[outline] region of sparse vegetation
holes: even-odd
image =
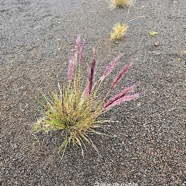
[[[120,93],[116,95],[112,98],[108,100],[108,97],[111,92],[116,86],[126,72],[133,64],[126,65],[116,77],[112,83],[108,92],[104,97],[99,97],[98,95],[100,87],[102,83],[111,72],[122,55],[119,55],[109,64],[101,77],[98,81],[94,81],[94,77],[96,62],[96,56],[94,50],[94,55],[92,60],[91,65],[87,86],[83,87],[81,71],[82,66],[82,62],[84,50],[84,43],[81,47],[80,37],[79,35],[76,41],[75,52],[74,56],[70,59],[67,77],[67,82],[61,86],[58,83],[58,90],[56,90],[47,94],[42,93],[43,101],[39,101],[43,108],[42,113],[42,117],[35,123],[34,127],[34,131],[37,132],[42,131],[47,132],[57,130],[61,130],[64,134],[64,140],[59,149],[63,149],[63,156],[67,147],[70,143],[79,145],[83,149],[86,142],[92,145],[96,151],[98,150],[90,138],[88,134],[90,133],[101,134],[95,129],[99,128],[102,123],[110,121],[105,119],[101,119],[100,116],[107,111],[115,106],[124,102],[132,100],[138,97],[140,94],[133,94],[136,87],[136,83],[131,86],[123,89]]]
[[[134,0],[112,0],[112,1],[111,3],[113,7],[118,8],[122,8],[132,6],[134,4]]]
[[[110,35],[111,40],[120,40],[125,34],[128,28],[128,25],[126,24],[119,23],[117,24],[113,27],[113,31],[111,33],[111,37]]]
[[[150,31],[149,34],[150,36],[154,36],[158,35],[158,32],[154,31]]]

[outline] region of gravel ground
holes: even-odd
[[[131,8],[127,17],[127,9],[111,10],[107,1],[101,0],[18,0],[0,0],[0,115],[0,186],[68,186],[117,185],[126,185],[130,183],[136,186],[186,186],[186,73],[186,5],[185,0],[145,0],[137,1],[135,7]],[[82,33],[87,42],[87,48],[85,60],[87,66],[92,46],[96,47],[98,51],[98,70],[97,75],[102,72],[113,56],[120,52],[124,54],[117,68],[118,70],[132,58],[138,58],[138,62],[122,81],[120,86],[140,81],[139,92],[143,92],[142,96],[136,101],[121,105],[106,115],[121,122],[107,125],[104,130],[110,134],[114,134],[114,138],[103,136],[91,136],[99,150],[101,157],[90,147],[86,149],[84,160],[81,154],[81,150],[76,147],[69,148],[62,162],[57,151],[62,140],[59,133],[48,135],[40,134],[35,137],[30,130],[32,125],[39,116],[39,107],[34,98],[38,94],[38,90],[56,85],[56,74],[63,80],[66,73],[66,66],[74,45],[74,41],[78,33]],[[129,29],[124,40],[118,43],[111,43],[108,38],[112,27],[115,23],[125,20],[129,22]],[[160,33],[155,37],[149,36],[149,31],[156,31]],[[139,16],[146,17],[130,21]],[[109,82],[111,77],[104,86]]]

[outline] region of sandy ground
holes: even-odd
[[[135,7],[131,8],[127,18],[127,9],[111,10],[106,0],[25,0],[0,0],[0,185],[5,186],[84,186],[116,184],[123,185],[131,183],[141,186],[186,186],[186,180],[186,45],[186,0],[145,0],[137,1]],[[76,147],[69,148],[62,162],[57,151],[62,139],[59,133],[52,134],[48,136],[41,134],[34,136],[31,131],[31,126],[39,116],[39,106],[33,97],[38,96],[38,90],[56,85],[57,74],[63,81],[66,75],[66,68],[68,60],[74,46],[74,41],[78,33],[82,33],[87,42],[87,48],[85,60],[85,66],[90,61],[91,47],[95,46],[98,52],[98,75],[102,72],[110,60],[119,52],[123,53],[123,57],[117,68],[118,69],[131,60],[138,57],[138,61],[121,83],[121,87],[140,81],[139,92],[143,92],[142,96],[136,101],[119,106],[105,116],[121,122],[107,125],[104,130],[110,134],[115,134],[114,138],[103,136],[91,136],[100,151],[100,158],[92,148],[88,147],[84,159],[81,155],[81,150]],[[129,29],[124,40],[118,43],[111,43],[108,38],[113,25],[121,21],[128,21]],[[155,37],[149,36],[149,31],[156,31],[160,33]],[[130,21],[139,16],[145,16],[145,18]],[[113,77],[111,77],[104,86],[106,86]],[[158,41],[159,45],[155,46]]]

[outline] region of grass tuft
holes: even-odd
[[[128,65],[117,75],[112,83],[110,88],[105,96],[99,96],[98,94],[102,83],[111,72],[114,68],[121,55],[119,55],[115,58],[111,62],[106,68],[101,78],[96,81],[94,79],[95,70],[96,62],[96,57],[95,52],[92,60],[89,75],[87,78],[87,85],[83,87],[82,72],[84,47],[85,41],[81,47],[81,39],[79,35],[76,41],[75,52],[72,58],[70,58],[68,71],[67,74],[67,82],[61,86],[58,82],[58,89],[47,93],[41,93],[43,99],[38,101],[43,108],[41,112],[43,116],[36,121],[32,129],[36,132],[42,131],[46,132],[53,131],[57,130],[63,132],[64,136],[63,142],[60,147],[60,150],[63,150],[63,156],[68,145],[72,143],[73,145],[78,144],[82,149],[85,147],[85,143],[91,144],[94,149],[98,152],[96,147],[92,141],[89,136],[90,133],[101,134],[97,129],[104,123],[109,121],[100,117],[100,116],[116,105],[120,104],[124,102],[132,100],[138,97],[138,94],[133,94],[136,87],[135,84],[131,86],[126,88],[112,98],[108,100],[108,97],[111,92],[116,86],[119,81],[131,66],[132,65]]]
[[[118,8],[130,7],[131,6],[134,4],[134,0],[112,0],[111,4],[112,4],[113,7]]]
[[[113,31],[111,33],[111,37],[110,35],[111,40],[114,40],[112,41],[117,40],[121,40],[121,39],[125,34],[128,28],[128,25],[126,24],[119,23],[117,24],[113,27]]]
[[[154,31],[150,31],[149,34],[150,36],[154,36],[158,35],[158,32]]]

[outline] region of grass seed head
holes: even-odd
[[[111,33],[111,37],[110,35],[111,39],[112,40],[120,40],[125,34],[128,28],[128,25],[126,24],[119,23],[117,24],[113,27],[113,31]]]
[[[112,0],[111,4],[112,4],[113,7],[118,8],[130,7],[131,6],[134,4],[134,0]]]

